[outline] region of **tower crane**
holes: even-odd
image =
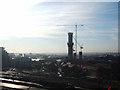
[[[78,26],[85,26],[82,24],[80,25],[76,24],[74,25],[56,25],[59,26],[75,26],[75,40],[76,38],[75,42],[75,46],[76,56],[77,54],[77,30]]]

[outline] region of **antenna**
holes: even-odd
[[[75,26],[75,46],[76,56],[77,54],[77,30],[78,26],[85,26],[83,24],[79,25],[75,24],[76,25],[56,25],[59,26]]]

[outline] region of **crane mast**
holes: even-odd
[[[75,25],[76,31],[75,29],[76,33],[75,35],[76,37],[76,42],[75,44],[76,48],[75,46],[76,56],[77,54],[77,25]]]

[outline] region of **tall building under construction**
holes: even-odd
[[[69,60],[72,60],[73,58],[73,44],[74,46],[73,39],[73,34],[74,33],[70,32],[68,34],[68,44],[67,42],[68,48],[68,56]]]
[[[71,60],[82,60],[82,52],[83,46],[80,46],[81,51],[79,53],[79,58],[77,58],[77,55],[76,51],[73,55],[73,44],[74,46],[73,39],[73,34],[74,33],[70,32],[68,34],[68,44],[67,42],[68,48],[68,59]]]

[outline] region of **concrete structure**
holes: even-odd
[[[10,58],[7,52],[4,47],[0,47],[0,63],[2,64],[1,67],[2,65],[2,70],[8,69],[9,68],[11,63],[10,62]]]
[[[0,47],[0,72],[2,72],[2,47]],[[0,78],[2,78],[2,73],[0,73]],[[2,90],[2,87],[0,85],[0,90]],[[1,81],[0,79],[0,83],[1,85]]]
[[[73,39],[73,34],[74,33],[70,32],[68,34],[68,44],[67,42],[68,48],[68,56],[69,60],[72,60],[73,58],[73,44],[74,46]]]
[[[77,58],[75,57],[77,57],[75,52],[74,55],[73,59],[76,60]]]
[[[79,60],[82,60],[82,51],[80,51],[79,54]]]

